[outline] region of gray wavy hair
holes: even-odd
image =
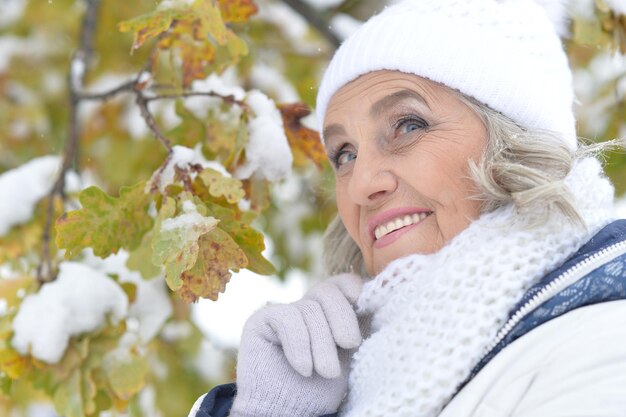
[[[480,193],[472,198],[482,201],[481,212],[488,212],[508,204],[513,204],[519,212],[530,212],[538,224],[544,223],[555,209],[572,222],[584,225],[583,221],[572,200],[571,194],[563,181],[576,160],[616,145],[615,142],[590,145],[581,144],[579,150],[574,153],[552,132],[523,129],[506,116],[469,97],[455,91],[459,98],[481,118],[487,130],[488,143],[479,163],[469,160],[469,174],[476,184]],[[328,274],[334,274],[352,271],[363,276],[368,276],[360,250],[346,230],[338,215],[328,227],[324,236],[324,261]]]

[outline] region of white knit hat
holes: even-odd
[[[523,128],[548,130],[560,135],[572,151],[577,145],[573,100],[572,74],[553,20],[563,20],[563,13],[549,17],[546,9],[538,4],[538,0],[407,0],[399,4],[388,7],[365,23],[341,45],[330,62],[321,83],[317,99],[317,112],[321,127],[331,97],[344,85],[364,74],[379,70],[394,70],[417,75],[448,86],[476,99],[510,118]],[[553,12],[564,2],[556,0],[543,0]]]

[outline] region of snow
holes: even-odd
[[[275,68],[271,66],[263,64],[258,64],[252,67],[250,75],[250,80],[254,86],[263,91],[271,94],[277,101],[286,103],[291,102],[296,102],[300,100],[298,93],[293,86],[284,76],[284,75]]]
[[[273,182],[286,177],[291,171],[293,157],[285,134],[281,115],[272,100],[258,90],[251,90],[245,100],[254,114],[250,118],[248,125],[250,134],[248,143],[246,147],[246,162],[237,170],[237,176],[241,179],[246,179],[255,175]]]
[[[196,233],[204,234],[213,229],[219,221],[212,217],[206,217],[197,212],[195,205],[190,201],[185,201],[183,204],[183,214],[172,218],[165,219],[161,224],[161,232],[168,232],[175,231],[184,236]]]
[[[226,354],[225,351],[217,348],[207,339],[203,339],[196,357],[194,361],[196,368],[205,381],[220,381],[224,379],[225,375],[228,375],[229,365],[233,358]]]
[[[32,160],[14,169],[0,175],[0,201],[4,202],[0,206],[0,236],[5,235],[13,226],[24,223],[31,219],[36,203],[49,193],[54,182],[60,166],[60,158],[56,156],[44,156]]]
[[[355,32],[363,23],[349,15],[341,13],[338,13],[331,19],[330,24],[331,22],[330,28],[341,40],[345,40]]]
[[[82,87],[82,82],[85,72],[86,67],[85,61],[77,56],[72,59],[70,75],[71,75],[71,82],[72,88],[76,91],[80,91]]]
[[[49,40],[44,33],[35,32],[34,35],[26,38],[13,36],[4,36],[0,37],[0,73],[5,71],[14,55],[20,55],[30,57],[37,57],[38,60],[54,54],[60,52],[61,48],[59,46],[49,42]],[[0,0],[1,4],[5,0]]]
[[[211,168],[219,172],[223,175],[227,177],[231,176],[222,165],[216,162],[207,160],[202,154],[200,144],[193,149],[182,146],[173,146],[172,153],[169,162],[162,171],[156,170],[148,185],[150,186],[156,182],[157,188],[163,193],[168,185],[173,184],[175,177],[176,167],[183,169],[187,169],[190,164],[198,164],[205,168]],[[160,175],[157,182],[157,175]]]
[[[243,269],[241,272],[234,274],[227,286],[225,293],[221,294],[218,302],[202,299],[196,304],[192,305],[192,318],[196,324],[218,348],[236,348],[239,344],[242,329],[245,322],[252,313],[268,303],[288,303],[300,299],[305,292],[308,282],[304,274],[297,270],[290,271],[284,283],[276,277],[261,276]]]
[[[129,256],[127,252],[123,250],[104,259],[94,256],[90,249],[85,254],[84,262],[92,268],[104,274],[116,274],[120,283],[133,283],[137,288],[135,301],[129,305],[128,319],[129,331],[137,332],[142,342],[147,343],[155,337],[172,314],[173,310],[168,294],[164,278],[161,276],[146,280],[142,278],[139,272],[129,270],[126,265]],[[136,323],[136,328],[130,329],[132,323]]]
[[[574,71],[574,87],[576,95],[579,101],[577,111],[578,118],[584,125],[592,136],[598,136],[604,133],[609,122],[610,108],[616,105],[618,100],[623,100],[626,96],[626,59],[618,54],[613,54],[607,51],[599,53],[590,63],[587,68],[580,68]],[[598,97],[598,93],[603,95]]]
[[[606,4],[612,9],[620,14],[625,15],[626,15],[626,0],[605,0]]]
[[[229,69],[220,75],[212,74],[204,80],[193,81],[192,90],[196,92],[209,92],[221,95],[226,97],[231,95],[235,100],[242,101],[245,97],[245,90],[241,86],[234,69]],[[238,122],[242,110],[236,105],[232,106],[229,112],[224,112],[221,108],[223,101],[220,97],[200,96],[193,96],[185,99],[185,107],[191,111],[196,117],[202,120],[207,118],[208,110],[214,110],[220,121],[226,123],[230,122],[234,123]]]
[[[124,318],[128,310],[128,300],[121,288],[109,277],[85,265],[72,262],[65,262],[60,265],[60,271],[56,281],[44,285],[39,292],[25,297],[13,322],[14,337],[11,344],[22,355],[31,354],[38,359],[48,363],[58,363],[68,345],[70,337],[98,329],[105,323],[108,317],[115,322]]]
[[[273,2],[269,3],[263,3],[259,10],[257,17],[276,26],[280,30],[282,31],[285,38],[290,40],[295,44],[301,43],[308,34],[309,27],[305,19],[299,14],[282,2]]]
[[[129,103],[120,119],[120,123],[129,133],[132,139],[139,140],[147,138],[150,134],[150,130],[143,117],[140,108],[133,103]]]
[[[0,3],[0,28],[6,27],[14,22],[19,19],[22,15],[26,5],[26,0],[2,0]]]
[[[190,323],[185,321],[179,321],[175,322],[171,322],[164,326],[161,332],[161,336],[166,342],[173,343],[180,340],[184,339],[188,337],[192,334],[192,328]]]

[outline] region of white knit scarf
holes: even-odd
[[[509,312],[520,299],[528,288],[575,253],[588,239],[613,218],[613,187],[603,175],[599,162],[592,157],[577,163],[565,181],[586,224],[586,229],[572,224],[561,215],[553,214],[551,220],[541,226],[529,227],[531,216],[517,213],[512,207],[504,207],[481,216],[437,253],[429,255],[412,255],[394,261],[365,286],[358,303],[360,314],[372,314],[372,335],[365,340],[353,358],[348,397],[340,413],[343,417],[393,416],[398,417],[430,417],[438,415],[484,354],[487,347],[506,320]]]

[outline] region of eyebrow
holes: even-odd
[[[331,124],[323,130],[323,138],[326,140],[332,136],[337,135],[344,135],[345,137],[346,133],[345,128],[340,124]]]
[[[404,89],[384,97],[373,104],[370,109],[370,117],[378,117],[385,109],[401,101],[408,99],[413,99],[418,101],[429,107],[427,101],[417,92],[410,90]],[[323,130],[323,137],[325,141],[332,136],[337,135],[347,135],[344,127],[340,124],[331,124]]]
[[[379,100],[372,105],[370,109],[370,116],[375,117],[379,116],[385,110],[389,107],[397,103],[406,99],[412,99],[416,100],[429,107],[427,102],[420,94],[416,92],[411,90],[403,89],[387,96]]]

